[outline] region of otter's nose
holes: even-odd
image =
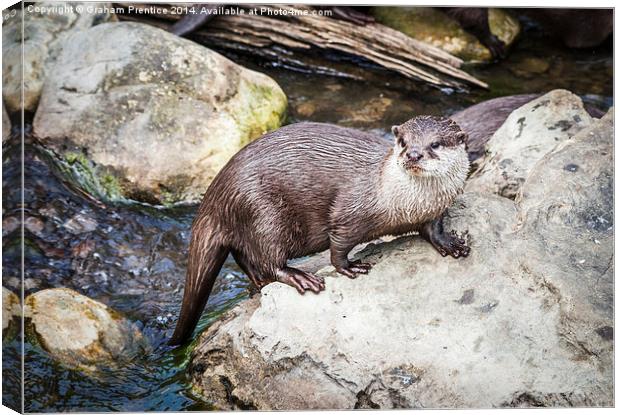
[[[407,151],[407,156],[410,161],[417,162],[423,158],[423,155],[420,151],[416,150],[412,150],[408,152]]]

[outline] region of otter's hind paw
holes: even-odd
[[[317,294],[325,289],[325,282],[323,278],[310,273],[293,268],[286,267],[278,271],[277,276],[277,281],[278,281],[291,286],[297,290],[300,294],[304,294],[308,290],[315,292]]]
[[[359,274],[367,274],[372,267],[372,264],[362,262],[359,260],[350,262],[346,267],[339,268],[335,268],[337,272],[346,276],[352,279],[357,278]]]

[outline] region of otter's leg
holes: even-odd
[[[253,265],[249,261],[245,255],[239,251],[235,250],[231,252],[234,259],[239,266],[242,270],[248,277],[258,291],[263,287],[268,284],[275,281],[275,279],[266,279],[261,276]]]
[[[465,240],[458,237],[454,231],[450,233],[445,233],[443,226],[443,218],[441,217],[433,221],[425,223],[419,230],[421,236],[433,245],[438,252],[443,256],[451,255],[455,258],[463,257],[467,257],[470,251],[470,247],[467,246]]]
[[[245,243],[243,252],[255,270],[257,274],[269,283],[275,281],[286,284],[294,288],[302,295],[308,290],[318,293],[325,289],[325,283],[323,278],[314,275],[288,266],[287,262],[292,257],[290,243],[296,239],[295,233],[282,234],[277,237],[257,232],[253,237],[251,243]],[[270,210],[270,206],[266,206],[256,213],[255,223],[267,224],[273,229],[290,229],[291,225],[283,218],[288,215],[295,215],[294,211],[282,212],[279,205]]]
[[[460,23],[461,27],[472,34],[489,49],[494,59],[503,58],[506,54],[506,47],[504,43],[491,32],[488,20],[488,8],[462,7],[443,7],[439,9]]]
[[[331,241],[330,244],[330,252],[331,262],[337,272],[342,274],[350,278],[356,278],[360,274],[367,274],[373,265],[365,263],[358,260],[354,261],[349,261],[348,256],[349,252],[357,245],[349,243],[347,244],[340,242],[346,239],[335,236],[330,236]]]
[[[293,287],[301,294],[303,294],[308,290],[318,293],[325,289],[325,283],[323,278],[291,267],[283,267],[276,271],[276,280]]]

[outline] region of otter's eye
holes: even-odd
[[[404,148],[405,147],[405,143],[403,139],[399,137],[397,141],[400,146]]]
[[[429,146],[433,149],[438,149],[440,147],[440,143],[438,142],[434,142]]]

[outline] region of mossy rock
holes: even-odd
[[[489,62],[492,58],[490,51],[471,34],[463,30],[457,22],[442,12],[434,8],[420,7],[373,7],[371,12],[378,22],[402,32],[415,39],[431,44],[468,62]],[[520,31],[520,25],[517,19],[501,9],[489,9],[489,24],[491,32],[508,46],[514,42]]]
[[[25,301],[26,333],[27,340],[38,345],[67,366],[86,369],[92,369],[102,365],[111,366],[133,359],[149,345],[136,326],[112,309],[101,303],[69,289],[58,288],[41,290],[27,297]]]
[[[124,22],[103,24],[71,36],[48,77],[34,121],[34,130],[44,143],[62,157],[82,179],[77,181],[107,199],[132,199],[144,202],[167,205],[179,202],[197,202],[217,173],[236,152],[259,136],[280,126],[286,114],[287,97],[277,83],[266,75],[243,68],[217,53],[197,44],[148,25]]]

